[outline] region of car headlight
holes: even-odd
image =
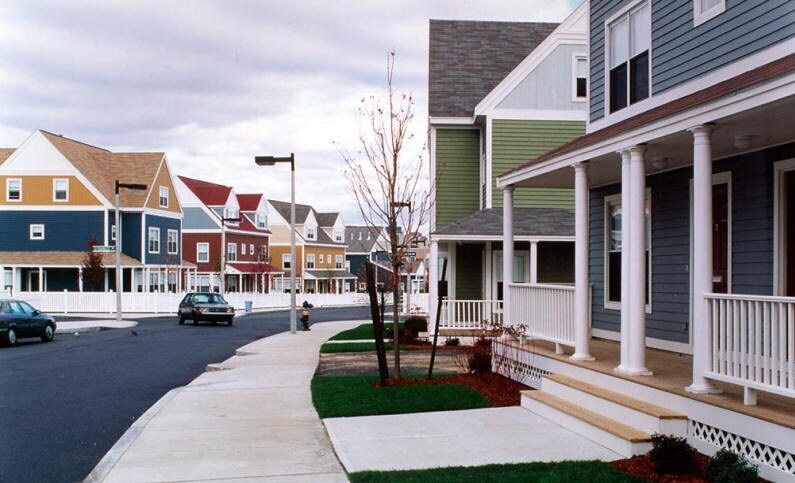
[[[198,314],[202,314],[204,310],[204,308],[202,307],[197,307],[196,310]]]

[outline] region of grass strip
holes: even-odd
[[[318,376],[313,378],[311,385],[313,404],[321,418],[363,416],[471,409],[491,407],[489,401],[472,388],[459,384],[414,385],[404,386],[376,387],[372,384],[379,379],[374,376]]]
[[[332,353],[355,352],[369,352],[376,351],[375,342],[358,342],[354,343],[330,343],[323,344],[320,348],[320,353]],[[393,343],[385,343],[386,350],[393,350]]]
[[[370,340],[374,339],[374,332],[372,323],[366,323],[354,328],[343,331],[330,338],[330,340]],[[391,327],[393,323],[389,322],[384,327]],[[398,325],[402,328],[403,324],[402,323]]]
[[[598,461],[562,461],[564,462],[544,463],[498,464],[469,467],[451,467],[420,470],[394,471],[372,471],[349,473],[348,478],[353,483],[367,483],[371,482],[388,483],[482,483],[488,481],[498,481],[502,483],[523,482],[562,483],[585,481],[592,483],[621,483],[640,482],[640,480],[617,470],[606,463]]]

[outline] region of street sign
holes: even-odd
[[[93,252],[106,253],[110,253],[115,252],[116,248],[115,246],[109,246],[95,245],[91,248]]]
[[[416,256],[416,252],[412,251],[408,251],[407,253],[406,251],[406,257],[411,258],[415,258]]]

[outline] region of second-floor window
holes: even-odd
[[[170,254],[178,254],[178,244],[179,246],[178,240],[179,238],[178,231],[169,229],[167,233],[167,252]]]
[[[245,243],[241,243],[241,255],[246,255],[247,253],[247,246]]]
[[[169,191],[168,187],[163,186],[159,186],[159,206],[163,208],[167,208],[168,206]]]
[[[209,243],[205,242],[197,243],[197,252],[196,261],[205,263],[209,262]]]
[[[694,6],[694,26],[697,26],[722,13],[726,10],[726,0],[693,0]]]
[[[307,257],[307,268],[310,269],[311,269],[315,268],[315,255],[313,254],[308,254]]]
[[[323,264],[324,262],[324,256],[325,255],[321,254],[319,256],[319,263]]]
[[[289,254],[283,254],[282,257],[282,265],[283,269],[290,269],[291,267],[291,255]]]
[[[588,60],[586,56],[578,55],[574,57],[574,73],[573,98],[578,101],[585,100],[587,96],[588,66]]]
[[[651,40],[651,25],[650,8],[648,3],[642,3],[614,20],[608,25],[609,45],[609,109],[611,113],[647,98],[650,86],[649,77],[650,64],[649,51]]]
[[[342,269],[342,255],[336,255],[335,258],[335,268],[338,269]]]
[[[53,200],[57,202],[60,201],[68,201],[68,179],[53,179]]]
[[[6,201],[22,201],[22,183],[21,179],[6,179]]]
[[[148,253],[160,253],[160,229],[155,227],[150,227],[148,230]]]
[[[265,245],[259,245],[258,248],[258,253],[257,257],[258,261],[263,262],[267,261],[267,246]]]
[[[237,259],[237,244],[235,243],[228,243],[227,246],[227,260],[230,261],[236,261]]]
[[[250,255],[254,255],[255,254],[254,245],[255,244],[249,244],[249,251]]]

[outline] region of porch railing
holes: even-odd
[[[574,296],[575,290],[574,286],[543,284],[509,284],[510,312],[507,319],[511,325],[523,324],[527,326],[526,336],[570,346],[574,346]]]
[[[746,403],[751,404],[755,402],[754,389],[795,398],[795,298],[745,295],[706,294],[708,328],[709,356],[706,377],[743,386],[746,391]]]
[[[444,299],[442,303],[442,307],[440,315],[440,328],[478,329],[482,328],[484,323],[502,324],[502,301],[498,300],[456,300]]]

